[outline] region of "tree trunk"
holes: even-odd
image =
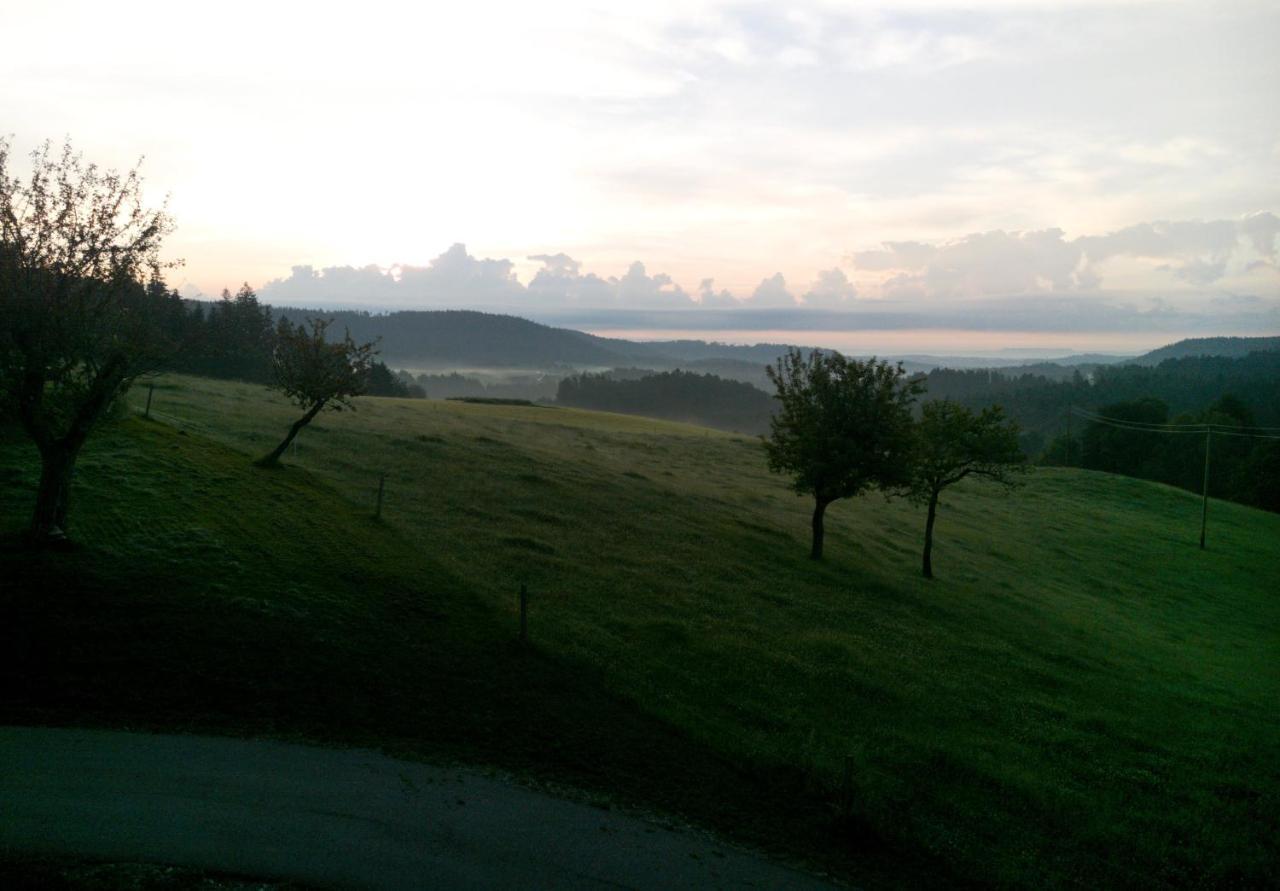
[[[29,533],[31,543],[36,546],[44,546],[65,540],[71,479],[79,449],[63,443],[56,443],[41,450],[41,473],[36,502]]]
[[[823,556],[824,528],[824,512],[830,501],[815,499],[815,506],[812,518],[812,544],[810,557],[814,560],[820,560]]]
[[[928,506],[923,553],[922,569],[924,578],[933,579],[931,560],[933,530],[936,517],[936,511],[938,500],[938,493],[935,489],[931,494]]]
[[[259,466],[268,467],[277,466],[281,457],[303,427],[307,425],[320,411],[326,405],[323,399],[310,408],[306,414],[292,425],[284,440],[273,451],[256,462]]]

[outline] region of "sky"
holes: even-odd
[[[186,263],[170,279],[193,296],[251,283],[268,302],[323,306],[496,308],[594,331],[662,337],[674,332],[747,341],[796,338],[840,348],[985,351],[1024,346],[1129,352],[1190,335],[1280,333],[1280,5],[1273,2],[1076,2],[714,3],[707,2],[406,4],[94,2],[0,2],[6,49],[0,56],[0,130],[20,152],[69,137],[88,159],[113,167],[142,166],[155,201],[167,199],[179,227],[166,246]]]

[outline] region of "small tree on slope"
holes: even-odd
[[[31,172],[24,180],[10,173],[10,143],[0,138],[0,382],[13,404],[22,426],[40,453],[41,473],[29,536],[36,547],[65,538],[71,478],[80,450],[104,411],[140,374],[156,369],[175,347],[163,325],[171,309],[160,275],[159,248],[174,226],[165,209],[149,209],[143,204],[141,179],[136,168],[124,174],[85,163],[68,142],[57,155],[47,143],[31,155]]]
[[[873,487],[889,490],[910,484],[911,406],[923,385],[906,379],[902,365],[892,366],[882,361],[848,359],[838,353],[814,351],[807,357],[794,348],[766,371],[776,388],[780,407],[771,420],[771,432],[764,442],[770,471],[791,474],[793,491],[814,496],[811,558],[822,559],[825,510],[834,500],[853,497]]]
[[[1025,470],[1024,457],[1018,445],[1018,427],[1012,422],[1006,422],[999,406],[986,408],[976,415],[960,404],[944,400],[924,403],[920,421],[916,424],[912,480],[908,493],[911,500],[928,506],[922,560],[922,571],[925,578],[933,578],[931,558],[934,526],[940,495],[943,490],[969,476],[985,478],[1011,489],[1017,485],[1013,475]]]
[[[273,388],[278,389],[304,411],[303,416],[293,423],[283,441],[270,453],[257,462],[261,466],[277,466],[280,458],[302,428],[324,409],[334,410],[353,409],[352,398],[366,392],[371,367],[376,353],[374,343],[357,345],[347,332],[341,341],[329,342],[326,337],[329,320],[309,319],[310,330],[303,324],[295,326],[282,317],[278,327],[272,368]]]

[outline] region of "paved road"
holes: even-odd
[[[336,887],[429,889],[508,888],[730,888],[817,889],[831,885],[695,833],[671,830],[634,817],[552,797],[480,773],[395,760],[367,750],[336,750],[266,741],[43,728],[0,727],[0,852],[71,854],[122,861],[151,861]]]

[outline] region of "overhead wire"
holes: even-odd
[[[1257,426],[1235,426],[1205,422],[1189,424],[1162,424],[1109,417],[1078,407],[1072,407],[1071,414],[1086,420],[1136,432],[1171,433],[1202,434],[1209,433],[1261,439],[1280,439],[1280,428]]]

